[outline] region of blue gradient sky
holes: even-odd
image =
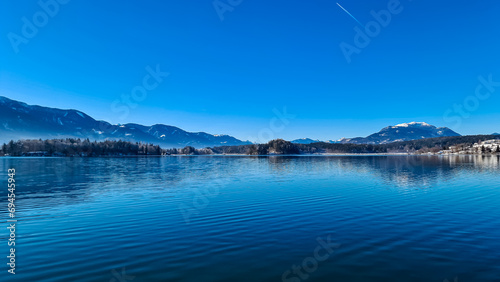
[[[1,41],[0,95],[33,104],[62,108],[76,108],[96,118],[116,123],[169,124],[191,131],[229,134],[241,139],[251,139],[267,128],[274,115],[273,110],[287,107],[287,112],[296,116],[283,130],[274,133],[273,137],[330,139],[368,135],[388,125],[413,121],[423,121],[439,126],[447,126],[462,134],[491,133],[500,130],[500,86],[488,98],[479,101],[459,125],[453,117],[460,116],[453,111],[445,121],[443,115],[456,104],[463,104],[479,84],[478,76],[492,75],[493,81],[500,81],[500,1],[492,0],[472,1],[447,1],[400,0],[402,11],[391,19],[359,54],[353,54],[351,63],[347,62],[339,46],[342,41],[354,46],[355,27],[360,25],[336,5],[335,1],[320,0],[304,1],[283,1],[244,0],[220,19],[211,0],[161,1],[85,1],[73,0],[59,7],[59,11],[26,43],[18,46],[19,52],[15,53],[8,36],[9,31],[22,36],[22,16],[31,20],[36,12],[42,10],[36,1],[2,1],[0,12]],[[111,110],[112,103],[141,83],[149,64],[171,74],[126,114]],[[351,1],[339,0],[340,4],[364,24],[372,20],[371,10],[387,9],[388,0]]]

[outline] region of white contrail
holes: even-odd
[[[364,25],[362,24],[361,23],[361,22],[357,20],[354,16],[343,7],[338,3],[335,3],[343,10],[357,22],[362,26]]]

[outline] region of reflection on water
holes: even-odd
[[[451,179],[459,173],[467,172],[496,171],[500,170],[500,155],[494,156],[461,155],[447,156],[437,156],[433,155],[425,156],[410,156],[341,156],[327,157],[323,156],[311,157],[282,157],[278,156],[266,157],[273,170],[279,173],[294,173],[298,164],[302,164],[301,168],[309,172],[327,171],[339,171],[365,173],[384,180],[398,187],[427,187],[431,186],[438,181],[445,181]]]
[[[114,158],[0,158],[0,172],[15,167],[17,186],[19,274],[12,278],[21,281],[109,281],[124,268],[139,281],[282,281],[282,274],[312,254],[318,243],[317,239],[330,236],[342,246],[310,274],[310,281],[438,281],[457,276],[464,281],[496,281],[500,272],[500,213],[497,206],[500,201],[500,156],[286,156],[254,157],[230,156]],[[0,191],[2,199],[0,204],[6,206],[6,189]],[[9,236],[3,229],[0,237],[4,240]]]
[[[110,158],[45,158],[3,159],[0,163],[5,167],[15,166],[19,172],[37,172],[35,177],[30,178],[23,193],[40,195],[46,193],[60,192],[64,193],[89,187],[85,184],[94,182],[120,184],[134,186],[146,180],[156,189],[169,188],[187,180],[200,179],[204,180],[229,177],[244,174],[252,175],[257,172],[252,169],[268,164],[271,173],[279,175],[296,174],[326,174],[330,172],[340,173],[345,172],[366,174],[387,181],[396,186],[417,186],[427,187],[438,181],[445,181],[453,178],[459,173],[467,172],[476,173],[500,170],[500,155],[494,156],[459,155],[455,156],[281,156],[259,157],[211,157],[126,158],[122,159]],[[67,179],[74,179],[75,185],[68,185]],[[69,193],[65,196],[71,197],[75,194]]]

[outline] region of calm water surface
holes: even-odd
[[[455,281],[500,281],[500,157],[379,156],[221,157],[203,157],[125,158],[0,158],[1,218],[7,219],[7,168],[16,168],[18,222],[17,227],[16,276],[8,274],[6,263],[8,229],[0,228],[3,277],[15,281],[361,281]]]

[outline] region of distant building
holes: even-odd
[[[491,139],[493,140],[488,140],[477,143],[474,144],[472,148],[473,148],[474,151],[479,152],[483,152],[483,148],[488,152],[495,152],[500,145],[500,140],[498,139]]]
[[[471,146],[460,145],[454,146],[450,146],[448,150],[444,150],[439,153],[444,154],[472,154],[493,153],[497,153],[498,148],[500,148],[500,139],[490,139],[492,140],[488,140],[476,143]]]

